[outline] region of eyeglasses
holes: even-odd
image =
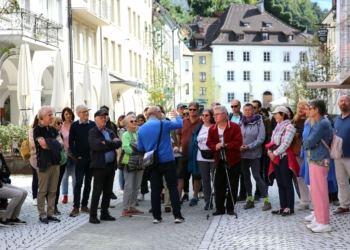
[[[235,108],[239,107],[239,105],[231,105],[231,108]]]
[[[202,117],[209,117],[211,115],[207,114],[203,114]]]
[[[140,120],[138,121],[139,123],[146,122],[144,120]]]
[[[135,120],[131,120],[128,122],[133,123],[137,123],[137,121]]]
[[[197,109],[189,109],[189,111],[197,111]]]
[[[188,116],[190,114],[186,112],[187,113],[183,113],[183,116]]]
[[[87,111],[83,111],[79,112],[85,114],[89,112],[89,110],[85,110]]]
[[[309,110],[314,109],[316,108],[310,107]]]
[[[254,106],[253,105],[253,109],[258,109],[258,107]]]
[[[59,125],[64,124],[62,122],[58,122],[55,124]]]
[[[216,117],[222,114],[225,114],[223,113],[217,113],[219,114],[215,114],[212,116]]]

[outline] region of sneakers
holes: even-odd
[[[256,195],[254,197],[254,202],[260,202],[260,197]]]
[[[0,218],[0,226],[7,227],[11,227],[15,225],[15,224],[9,221],[9,219],[8,219],[5,221],[2,220],[2,218]]]
[[[170,213],[172,211],[171,208],[172,207],[165,207],[165,213]]]
[[[64,204],[68,203],[68,196],[66,195],[64,195],[62,201],[63,205]]]
[[[26,222],[21,220],[18,218],[14,219],[10,219],[8,220],[10,224],[11,223],[12,223],[16,225],[23,225],[28,224]]]
[[[144,212],[139,210],[135,208],[130,207],[129,210],[130,213],[133,214],[144,214]]]
[[[113,217],[109,214],[101,214],[100,219],[102,221],[115,221],[116,219],[117,218]]]
[[[204,210],[209,210],[209,202],[207,202],[204,208]],[[210,209],[212,209],[213,208],[213,204],[211,203],[210,205]]]
[[[218,210],[214,212],[211,214],[214,216],[222,215],[226,213],[224,211],[220,211]]]
[[[83,213],[87,213],[90,214],[90,209],[86,206],[82,206],[81,209],[82,214]]]
[[[160,219],[155,219],[153,220],[153,224],[158,224],[162,222],[162,221],[161,217]]]
[[[79,208],[74,207],[72,211],[69,216],[71,217],[75,217],[79,215]]]
[[[100,220],[96,217],[98,216],[90,216],[89,221],[89,223],[95,224],[99,224],[100,222]]]
[[[113,191],[111,194],[111,199],[113,200],[117,199],[117,197],[114,193]]]
[[[307,204],[299,204],[298,206],[298,210],[305,210],[309,209],[309,205]]]
[[[138,193],[137,200],[139,201],[143,201],[144,199],[144,195],[140,193],[139,195]]]
[[[332,230],[332,226],[331,228],[330,224],[320,224],[319,222],[318,226],[311,228],[312,232],[318,233],[327,232],[331,232]]]
[[[306,222],[307,221],[310,221],[311,222],[315,217],[313,210],[310,215],[309,215],[304,218]]]
[[[182,216],[178,218],[175,218],[175,222],[176,224],[183,223],[185,221],[185,217],[184,219]]]
[[[51,222],[59,223],[61,220],[53,216],[48,216],[47,219],[50,223]]]
[[[189,197],[188,194],[184,194],[182,198],[182,202],[186,202],[189,201]]]
[[[34,198],[32,202],[33,206],[37,206],[37,198]]]
[[[54,211],[54,215],[61,215],[61,211],[60,213],[57,207],[58,206],[55,206]]]
[[[124,217],[132,217],[132,214],[128,211],[130,210],[124,209],[123,208],[122,215]]]
[[[47,217],[39,217],[39,221],[44,224],[48,224],[48,220]]]
[[[198,203],[198,198],[197,197],[193,197],[190,202],[189,206],[196,206]]]
[[[246,205],[245,203],[244,209],[250,209],[255,207],[254,202],[249,200],[247,200]]]
[[[262,211],[267,211],[272,209],[271,203],[267,201],[265,201],[263,207],[262,206]]]
[[[237,202],[241,202],[241,203],[246,201],[246,198],[243,198],[240,196],[237,197]]]
[[[349,213],[350,211],[350,209],[349,208],[345,208],[339,207],[337,209],[333,211],[334,216],[335,215]]]
[[[311,229],[316,227],[320,224],[315,221],[317,220],[315,220],[313,221],[305,227],[309,228],[307,229]]]

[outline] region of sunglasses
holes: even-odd
[[[188,113],[183,113],[184,116],[188,116],[190,114]]]
[[[253,105],[253,109],[258,109],[258,107],[254,106]]]
[[[137,121],[135,120],[131,120],[128,122],[133,123],[137,123]]]
[[[63,122],[58,122],[55,124],[59,125],[63,124]]]
[[[189,111],[197,111],[197,109],[189,109]]]
[[[232,105],[231,108],[235,108],[239,107],[239,105]]]
[[[209,117],[211,115],[207,114],[203,114],[202,117]]]

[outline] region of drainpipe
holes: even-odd
[[[175,73],[175,56],[174,45],[175,47],[174,40],[174,31],[178,28],[175,26],[172,30],[172,50],[173,58],[174,66],[173,73],[173,77],[174,93],[174,109],[176,106],[176,91],[175,93],[176,88]]]
[[[72,15],[71,0],[68,0],[68,18],[69,36],[69,55],[70,69],[69,76],[70,80],[71,96],[70,95],[71,101],[71,109],[74,110],[74,84],[73,65],[73,52],[72,25]]]

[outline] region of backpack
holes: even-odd
[[[24,140],[21,145],[20,151],[21,155],[24,160],[28,160],[30,158],[30,154],[31,152],[29,144],[29,140],[27,139],[28,140]]]
[[[327,145],[323,139],[321,139],[321,140],[324,145],[328,150],[332,159],[339,159],[342,157],[343,153],[342,147],[343,141],[340,137],[336,135],[337,131],[334,131],[330,146]]]

